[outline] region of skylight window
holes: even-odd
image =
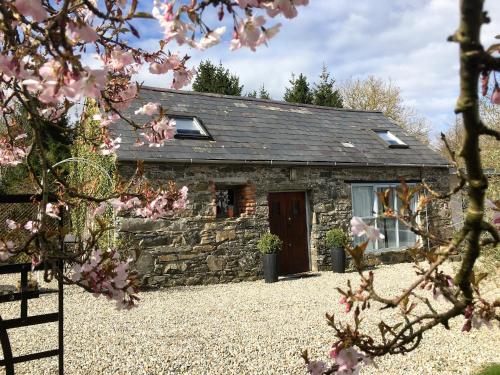
[[[341,144],[345,147],[349,148],[353,148],[355,146],[352,143],[347,141],[348,142],[341,142]]]
[[[178,116],[170,116],[170,118],[174,119],[176,123],[176,138],[190,138],[201,139],[210,138],[209,134],[196,117]]]
[[[409,146],[392,133],[390,131],[384,130],[374,130],[374,131],[378,136],[379,138],[389,145],[390,148],[408,148]]]

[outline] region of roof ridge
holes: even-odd
[[[271,103],[288,106],[303,108],[311,108],[329,111],[349,112],[372,113],[383,113],[380,111],[339,108],[309,104],[286,102],[287,101],[274,100],[255,98],[243,96],[235,96],[212,93],[200,92],[183,90],[179,90],[155,87],[146,85],[144,85],[140,88],[151,91],[164,92],[169,92],[179,94],[191,95],[198,96],[204,96],[228,99],[234,100],[249,101],[265,103]]]

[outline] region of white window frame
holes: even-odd
[[[191,120],[194,126],[199,132],[199,134],[192,134],[179,132],[177,127],[175,137],[178,138],[182,138],[207,139],[212,138],[201,122],[196,116],[178,115],[172,114],[168,117],[174,120]]]
[[[408,147],[408,145],[400,139],[394,134],[391,131],[387,130],[379,130],[375,129],[374,131],[380,139],[391,147],[398,147],[396,146]],[[384,134],[391,140],[395,142],[396,142],[396,144],[392,144],[385,139],[383,138],[382,134]]]
[[[376,190],[381,188],[384,190],[388,188],[396,188],[402,184],[399,183],[351,183],[351,212],[354,217],[354,208],[353,199],[354,201],[353,187],[372,187],[373,198],[373,204],[372,208],[373,216],[360,218],[363,219],[374,220],[374,225],[378,230],[378,220],[377,215],[379,202],[379,198]],[[397,247],[392,247],[379,249],[378,241],[373,241],[373,248],[365,251],[373,253],[400,250],[408,249],[408,246],[400,246],[399,237],[399,230],[400,222],[396,218],[395,234]],[[394,203],[393,201],[394,212],[398,212],[399,207],[397,207],[397,194],[393,194]],[[417,185],[414,183],[408,183],[407,185],[411,187]],[[416,241],[420,240],[422,236],[416,235]],[[417,224],[420,224],[420,217],[417,217]],[[425,216],[427,222],[427,211],[426,209]]]

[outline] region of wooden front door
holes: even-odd
[[[270,193],[268,197],[269,209],[269,220],[271,233],[278,235],[283,242],[283,246],[282,250],[278,255],[278,269],[279,275],[284,275],[304,272],[309,271],[309,266],[305,198],[305,193],[301,192],[289,192],[285,193]]]

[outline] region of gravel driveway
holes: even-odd
[[[266,284],[262,281],[233,284],[180,288],[142,293],[140,307],[129,312],[116,312],[113,304],[102,298],[96,298],[74,287],[66,287],[65,310],[66,375],[116,374],[301,374],[305,372],[299,353],[301,349],[309,348],[314,357],[326,357],[333,338],[332,333],[325,323],[324,312],[336,312],[345,319],[335,287],[344,286],[347,278],[357,282],[356,273],[340,275],[325,272],[316,277],[286,280],[273,284]],[[393,356],[377,360],[378,368],[366,368],[361,374],[469,374],[484,363],[499,361],[500,330],[483,328],[466,333],[459,333],[464,319],[460,317],[451,322],[452,330],[448,331],[441,327],[427,334],[420,348],[406,356]],[[56,346],[56,324],[47,324],[42,326],[11,330],[11,339],[15,356],[35,350],[46,350]],[[382,290],[394,293],[411,280],[411,264],[379,267],[374,273]],[[17,374],[56,374],[56,358],[16,365]],[[56,310],[56,299],[52,296],[45,296],[30,303],[31,314]],[[391,320],[394,315],[388,311],[374,310],[365,322],[367,329],[375,333],[377,319]],[[3,318],[14,317],[18,312],[18,303],[0,304],[0,313]],[[5,283],[0,277],[0,284]]]

